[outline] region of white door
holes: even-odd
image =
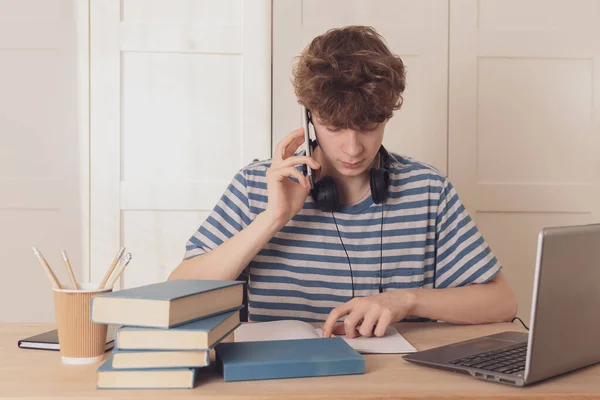
[[[448,0],[330,0],[326,1],[314,0],[273,0],[273,145],[277,144],[285,135],[301,126],[301,112],[291,84],[293,60],[313,38],[332,28],[355,24],[373,26],[386,40],[392,52],[400,56],[406,65],[407,73],[407,86],[404,96],[404,105],[395,115],[386,128],[384,144],[388,150],[409,156],[432,165],[444,173],[447,169],[447,68],[448,46]]]
[[[505,268],[505,273],[518,296],[521,318],[529,320],[533,277],[538,231],[546,226],[600,222],[600,64],[600,1],[596,0],[452,0],[450,11],[449,174],[467,207]]]
[[[75,6],[71,0],[6,0],[0,2],[0,267],[3,276],[0,285],[0,322],[48,322],[54,320],[52,288],[48,279],[32,253],[32,246],[38,246],[63,284],[68,284],[67,274],[60,254],[61,249],[66,249],[78,280],[86,281],[87,277],[82,272],[82,252],[85,235],[79,222],[86,206],[80,200],[79,146],[76,134],[76,71],[75,42],[76,29]]]
[[[271,146],[270,113],[270,2],[266,0],[104,0],[91,3],[91,276],[93,281],[100,280],[120,246],[125,245],[134,257],[121,282],[126,288],[162,281],[182,259],[186,242],[208,214],[238,169],[256,159],[269,159]]]

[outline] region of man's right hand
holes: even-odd
[[[313,159],[307,156],[293,156],[298,148],[304,141],[304,134],[303,127],[292,132],[283,139],[277,146],[275,150],[270,168],[266,172],[268,195],[268,205],[265,213],[277,224],[281,227],[285,226],[302,208],[310,189],[310,184],[308,178],[300,171],[295,167],[299,165],[307,164],[313,169],[319,169],[320,165]],[[298,182],[291,181],[290,177],[294,177]]]

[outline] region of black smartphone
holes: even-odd
[[[310,116],[309,112],[303,104],[302,107],[302,120],[304,132],[304,136],[305,140],[304,142],[305,154],[310,157],[312,157],[312,154],[310,142],[309,128]],[[314,184],[312,168],[308,165],[304,163],[304,175],[308,176],[310,184],[310,188],[314,190]]]

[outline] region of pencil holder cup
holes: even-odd
[[[111,292],[112,288],[98,289],[98,284],[82,284],[80,290],[70,289],[53,289],[54,295],[54,302],[56,318],[60,351],[62,362],[68,364],[89,364],[102,360],[105,351],[107,332],[107,325],[94,323],[90,317],[91,301],[93,296],[102,293]]]

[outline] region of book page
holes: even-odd
[[[279,320],[281,321],[258,322],[241,324],[234,332],[234,342],[240,342],[278,340],[291,340],[296,339],[319,338],[320,335],[311,324],[305,322],[294,320]]]
[[[234,342],[241,342],[259,341],[276,340],[288,340],[316,338],[321,338],[322,333],[322,329],[313,327],[310,323],[294,320],[281,320],[279,321],[245,323],[239,326],[234,332]],[[381,353],[379,354],[406,353],[415,352],[416,350],[393,326],[389,326],[386,331],[384,336],[380,337],[359,337],[350,339],[342,335],[341,337],[352,347],[357,351],[361,353]]]
[[[392,326],[388,326],[383,337],[378,337],[374,336],[370,337],[365,337],[361,336],[350,339],[343,335],[340,336],[352,347],[357,351],[361,353],[385,353],[389,354],[396,353],[407,353],[416,352],[416,349]],[[322,329],[320,328],[315,329],[320,336],[322,333]]]

